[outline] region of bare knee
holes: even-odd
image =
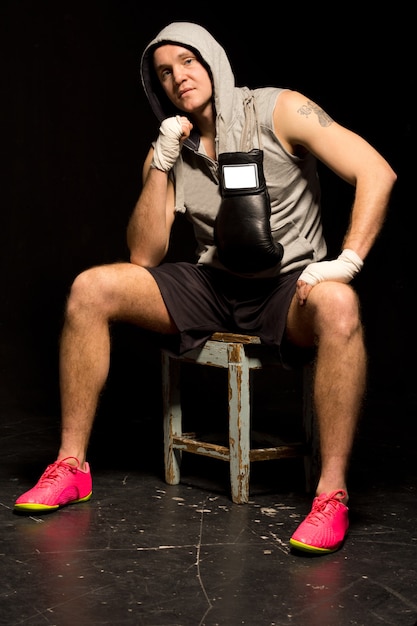
[[[304,306],[299,305],[297,297],[295,295],[291,304],[287,320],[287,336],[290,341],[299,346],[306,347],[317,345],[324,338],[335,338],[336,336],[342,340],[346,340],[363,331],[360,316],[360,306],[358,296],[351,286],[333,281],[325,281],[314,286],[310,292]]]
[[[98,266],[86,270],[79,274],[73,281],[68,297],[66,309],[66,318],[69,319],[83,314],[87,314],[91,317],[108,317],[110,314],[110,309],[112,289],[111,271],[109,266]]]
[[[356,333],[361,331],[362,326],[360,312],[360,305],[358,297],[356,293],[351,286],[341,283],[328,281],[318,284],[311,292],[309,297],[313,296],[310,304],[314,307],[315,331],[316,336],[335,334],[347,339]]]

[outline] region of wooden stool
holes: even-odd
[[[303,435],[298,441],[284,442],[279,440],[266,447],[250,447],[255,435],[251,425],[256,419],[252,415],[251,370],[265,369],[267,367],[283,367],[271,348],[261,344],[259,337],[227,333],[215,333],[203,346],[179,356],[162,349],[162,375],[165,481],[171,485],[180,483],[180,465],[183,452],[207,456],[229,462],[232,501],[239,504],[248,502],[249,496],[250,462],[288,458],[303,457],[307,491],[312,489],[313,471],[311,462],[313,449],[313,414],[311,398],[311,366],[305,366],[297,374],[302,376],[301,418]],[[189,363],[227,369],[228,375],[228,417],[229,421],[228,446],[200,439],[195,433],[182,433],[181,363]]]

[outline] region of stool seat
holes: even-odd
[[[228,462],[230,467],[230,481],[232,502],[239,504],[247,503],[249,499],[251,462],[299,457],[304,459],[306,489],[311,491],[313,476],[312,458],[313,448],[313,412],[311,398],[311,366],[305,366],[293,374],[302,377],[302,392],[300,417],[302,437],[294,441],[289,441],[267,435],[262,436],[262,445],[254,446],[256,417],[253,413],[253,394],[251,372],[269,367],[282,368],[281,362],[272,348],[262,344],[259,336],[229,333],[214,333],[202,346],[179,356],[162,348],[162,379],[165,481],[169,484],[178,484],[180,480],[180,467],[183,452],[211,457]],[[188,363],[203,366],[227,369],[228,427],[228,441],[226,445],[203,439],[195,433],[183,432],[183,417],[181,393],[181,363]]]

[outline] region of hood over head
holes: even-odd
[[[166,96],[156,75],[153,64],[153,51],[162,44],[172,44],[191,49],[199,58],[208,71],[212,79],[214,104],[217,118],[217,126],[220,119],[228,127],[232,121],[233,109],[233,93],[235,86],[235,80],[229,60],[224,49],[205,28],[197,24],[188,22],[174,22],[162,29],[159,33],[147,46],[142,54],[140,69],[142,84],[151,107],[159,122],[168,117],[184,113],[177,110]],[[195,138],[192,133],[189,141],[190,145],[194,144]]]

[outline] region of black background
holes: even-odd
[[[355,284],[361,296],[370,360],[368,404],[383,411],[394,438],[397,429],[404,429],[415,410],[415,311],[414,178],[411,157],[415,136],[415,73],[411,14],[398,4],[363,16],[360,5],[338,5],[336,12],[311,3],[293,3],[292,9],[258,3],[249,7],[194,3],[192,7],[124,0],[49,1],[2,1],[1,6],[1,213],[0,405],[3,410],[50,414],[55,419],[59,412],[57,357],[63,307],[72,279],[88,266],[127,258],[125,226],[141,188],[141,165],[158,125],[147,103],[139,79],[139,60],[144,47],[165,24],[178,20],[195,21],[208,28],[226,48],[239,85],[257,86],[274,85],[297,89],[316,101],[336,120],[363,135],[389,160],[399,176],[385,227]],[[159,410],[159,357],[156,339],[134,327],[114,327],[112,367],[100,410],[121,420],[127,413],[153,417]],[[346,227],[353,190],[324,169],[322,175],[324,220],[330,251],[337,252]],[[180,227],[173,241],[172,256],[190,255],[190,244],[184,241],[186,230]]]

